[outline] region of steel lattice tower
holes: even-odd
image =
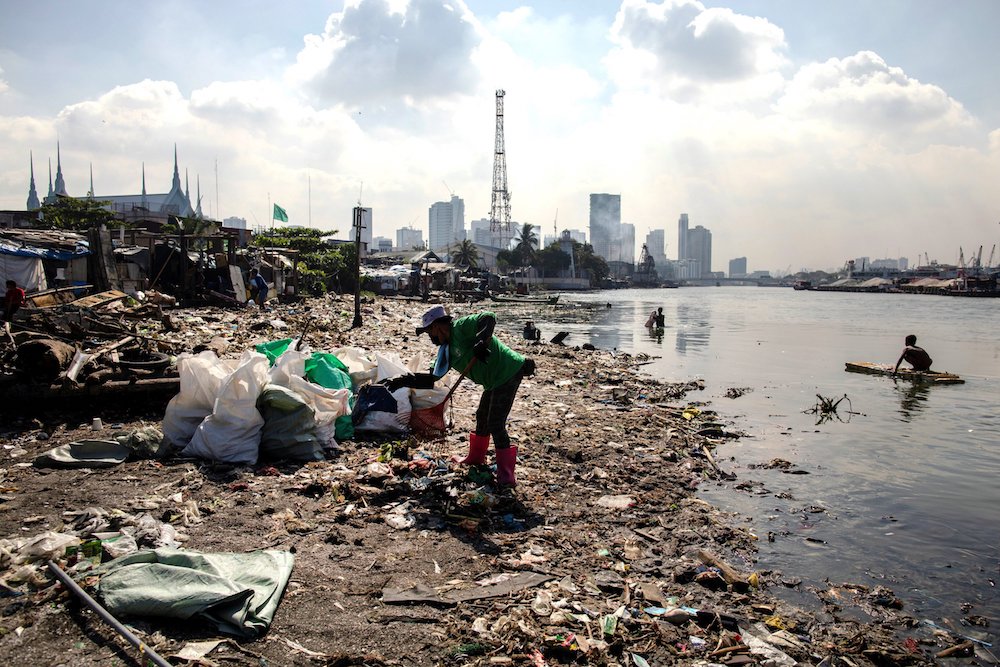
[[[496,128],[490,223],[491,234],[499,234],[501,248],[506,248],[506,242],[510,237],[511,220],[510,215],[510,194],[507,188],[507,173],[504,142],[504,102],[505,90],[496,90]]]

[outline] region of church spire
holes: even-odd
[[[146,197],[147,193],[146,190],[145,167],[143,161],[142,166],[142,189],[141,193],[142,197],[141,204],[143,209],[148,209]]]
[[[90,188],[87,196],[93,199],[95,195],[93,177],[93,172],[92,161],[90,164]]]
[[[37,195],[33,170],[33,152],[29,152],[30,166],[30,184],[26,208],[28,211],[40,209],[40,203]]]
[[[174,151],[174,168],[172,186],[172,190],[180,191],[180,182],[178,164],[177,151],[177,147],[175,142]]]
[[[52,176],[51,162],[51,158],[49,158],[48,163],[48,172],[49,176],[48,191],[46,201],[49,201],[54,195]]]
[[[196,175],[197,198],[196,209],[195,211],[196,217],[201,218],[203,217],[201,206],[200,179],[200,175]]]
[[[69,196],[66,190],[64,179],[61,170],[61,160],[60,145],[57,140],[57,169],[55,181],[55,195]]]

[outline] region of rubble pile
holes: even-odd
[[[89,402],[84,411],[6,422],[0,472],[0,564],[4,599],[0,601],[0,653],[37,663],[106,664],[128,654],[121,639],[80,612],[64,613],[73,604],[40,566],[51,557],[86,580],[84,560],[113,562],[126,548],[148,546],[156,533],[200,552],[278,551],[294,555],[294,568],[269,632],[252,642],[207,641],[206,630],[145,617],[128,619],[133,630],[162,655],[197,656],[193,664],[518,665],[822,664],[851,666],[929,664],[941,650],[987,662],[989,648],[951,629],[924,626],[906,613],[890,590],[841,583],[816,591],[816,609],[808,612],[772,595],[792,578],[753,568],[757,537],[693,495],[703,481],[732,478],[720,453],[737,431],[697,398],[702,382],[670,384],[643,375],[644,357],[564,346],[528,344],[510,333],[536,306],[496,304],[504,342],[536,359],[537,374],[522,381],[509,426],[519,450],[519,484],[513,492],[496,489],[490,468],[460,468],[449,456],[464,452],[481,390],[466,382],[454,394],[452,431],[438,438],[368,433],[340,440],[322,461],[269,460],[246,466],[179,457],[137,458],[103,469],[40,468],[30,461],[53,446],[93,437],[92,417],[114,425],[116,435],[160,425],[136,419],[134,407]],[[431,345],[413,333],[413,323],[425,304],[383,298],[363,305],[364,327],[351,331],[352,305],[346,298],[329,297],[262,310],[165,309],[143,319],[125,316],[147,306],[119,301],[117,314],[98,308],[94,318],[164,355],[211,350],[230,359],[276,338],[305,337],[313,350],[333,350],[347,345],[431,359]],[[23,554],[40,540],[50,546],[41,557]],[[460,316],[475,306],[455,306]]]

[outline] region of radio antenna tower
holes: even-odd
[[[499,235],[500,247],[505,249],[510,237],[511,226],[510,209],[510,194],[507,188],[507,172],[505,155],[503,122],[504,118],[504,101],[505,91],[501,89],[496,91],[496,121],[495,144],[490,221],[491,235]]]

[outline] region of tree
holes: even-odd
[[[523,267],[532,266],[534,262],[535,254],[535,248],[538,244],[538,238],[534,231],[534,227],[529,223],[524,223],[521,228],[517,231],[517,243],[514,249],[518,259],[518,264]]]
[[[542,271],[542,276],[553,275],[561,271],[568,269],[571,265],[571,259],[570,255],[561,249],[558,243],[552,243],[551,245],[538,252],[535,257],[536,266]]]
[[[594,253],[592,245],[588,244],[584,244],[574,241],[573,246],[576,259],[576,266],[590,273],[590,282],[591,286],[599,286],[610,274],[610,269],[606,261],[601,257]]]
[[[465,238],[452,254],[452,262],[458,266],[473,268],[477,268],[480,257],[479,252],[474,243]]]
[[[114,226],[120,226],[124,224],[116,219],[115,215],[108,207],[111,202],[95,200],[91,198],[78,198],[59,196],[54,202],[43,204],[41,208],[41,218],[46,226],[58,229],[71,230],[84,230],[102,225]]]

